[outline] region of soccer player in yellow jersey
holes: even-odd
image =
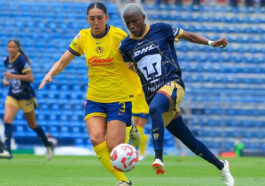
[[[86,63],[89,68],[88,74],[89,80],[85,106],[85,121],[90,138],[98,158],[105,167],[116,177],[118,181],[117,185],[122,186],[132,185],[131,181],[128,180],[124,173],[115,170],[111,164],[109,155],[112,149],[117,145],[125,142],[126,126],[131,126],[132,108],[132,101],[136,95],[140,93],[141,85],[136,73],[132,72],[124,62],[118,48],[122,39],[128,35],[120,29],[106,24],[109,18],[105,5],[99,2],[89,4],[87,11],[87,18],[90,28],[81,30],[73,40],[68,49],[62,56],[53,66],[44,78],[39,88],[40,89],[48,82],[52,82],[52,77],[60,73],[75,56],[80,56],[84,54],[86,58]]]

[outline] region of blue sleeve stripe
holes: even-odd
[[[73,54],[77,56],[81,56],[81,54],[80,54],[72,49],[72,48],[69,47],[68,50],[69,51]]]

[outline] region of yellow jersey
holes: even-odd
[[[124,31],[119,28],[111,26],[107,26],[108,30],[106,35],[101,38],[95,38],[92,34],[90,28],[86,29],[82,29],[72,41],[70,45],[68,50],[75,55],[80,56],[84,54],[86,59],[86,63],[89,68],[88,73],[88,79],[89,79],[87,92],[86,97],[89,100],[102,103],[121,102],[132,101],[140,93],[141,89],[141,84],[135,72],[131,71],[128,67],[124,62],[119,49],[120,42],[128,35]]]

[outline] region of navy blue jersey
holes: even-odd
[[[182,35],[183,30],[171,25],[163,23],[157,23],[151,25],[149,31],[140,39],[135,39],[129,36],[123,40],[120,46],[120,50],[122,54],[123,58],[125,62],[134,62],[137,72],[140,77],[143,88],[146,98],[147,102],[149,103],[160,88],[169,81],[176,80],[184,87],[184,84],[181,79],[181,71],[178,62],[176,52],[174,46],[174,42]],[[147,25],[147,29],[150,27]]]
[[[8,95],[13,97],[18,100],[25,100],[35,97],[35,94],[33,89],[30,85],[30,82],[23,81],[16,79],[9,79],[10,88],[9,89]],[[27,61],[26,57],[20,54],[16,59],[12,62],[9,61],[9,57],[5,57],[4,60],[4,64],[6,68],[6,72],[9,72],[15,74],[21,75],[28,71],[32,69]]]

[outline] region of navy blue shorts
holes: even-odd
[[[86,100],[85,105],[85,120],[86,120],[91,117],[97,116],[106,117],[107,122],[113,120],[119,120],[125,123],[126,123],[127,127],[131,125],[132,111],[132,103],[130,102],[119,102],[107,103],[103,103],[95,102],[90,100]]]
[[[143,118],[148,119],[149,118],[149,114],[142,113],[134,114],[133,112],[132,116],[133,114],[133,117]]]

